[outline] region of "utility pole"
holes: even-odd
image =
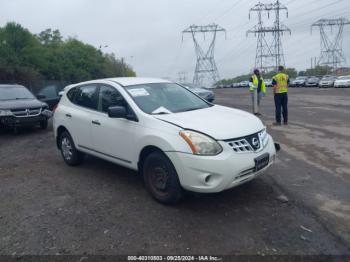
[[[345,25],[350,25],[350,20],[343,18],[339,18],[335,19],[321,19],[317,21],[311,25],[311,34],[314,27],[318,27],[320,32],[320,46],[321,52],[317,64],[330,67],[333,69],[333,73],[336,73],[337,69],[341,66],[346,65],[346,58],[344,54],[342,45],[343,41],[343,30]],[[330,36],[334,32],[336,32],[334,36]]]
[[[225,29],[216,24],[209,24],[211,25],[200,26],[196,25],[192,25],[188,28],[183,31],[182,34],[191,34],[194,44],[196,55],[197,56],[196,61],[196,66],[193,79],[193,83],[197,85],[202,85],[203,81],[205,78],[215,83],[220,79],[218,70],[215,61],[214,57],[214,53],[216,38],[218,32],[223,32],[227,33]],[[203,34],[205,38],[205,36],[209,34],[212,37],[208,38],[211,39],[209,47],[205,52],[204,48],[200,44],[197,38],[198,34]]]
[[[187,83],[187,72],[183,71],[181,72],[179,72],[178,75],[178,79],[179,83]]]
[[[283,5],[277,0],[275,3],[265,4],[260,3],[260,2],[250,9],[249,14],[249,18],[252,11],[258,13],[258,24],[253,27],[252,29],[247,31],[247,35],[252,34],[257,35],[257,47],[256,52],[255,67],[260,69],[262,71],[274,69],[277,71],[280,65],[285,65],[285,63],[281,37],[285,31],[286,32],[291,33],[291,30],[280,22],[280,11],[285,10],[288,18],[288,11],[287,7]],[[267,13],[269,19],[271,11],[275,13],[275,20],[273,26],[265,26],[262,20],[262,16],[263,12]],[[266,33],[271,33],[273,37],[272,45],[269,45],[266,37]]]

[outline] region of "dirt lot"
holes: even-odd
[[[83,166],[74,168],[66,166],[56,148],[52,131],[23,130],[18,136],[4,130],[0,136],[0,254],[209,254],[319,254],[350,255],[350,89],[292,89],[290,93],[290,126],[271,127],[274,112],[271,94],[263,99],[262,119],[268,126],[268,130],[282,146],[277,163],[263,176],[243,186],[218,194],[206,195],[192,194],[182,203],[174,207],[164,206],[154,201],[144,189],[142,179],[134,172],[98,159],[89,157]],[[250,110],[250,98],[246,90],[238,89],[215,90],[218,104]]]

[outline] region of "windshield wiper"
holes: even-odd
[[[183,112],[193,111],[201,109],[203,109],[203,107],[195,107],[197,108],[192,108],[182,111]]]
[[[159,115],[170,114],[167,112],[159,112],[155,113],[152,113],[152,115]]]

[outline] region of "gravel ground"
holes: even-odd
[[[350,187],[350,120],[350,90],[334,89],[300,89],[290,90],[290,125],[286,127],[271,127],[274,112],[271,94],[264,98],[261,110],[263,114],[262,119],[268,126],[268,130],[282,146],[277,163],[266,174],[247,184],[218,194],[191,194],[179,205],[171,207],[156,203],[145,191],[142,180],[137,173],[107,162],[89,156],[83,165],[75,168],[66,166],[55,146],[52,130],[23,130],[16,135],[4,130],[0,134],[0,255],[43,255],[66,254],[75,255],[98,254],[103,255],[126,254],[214,254],[226,255],[241,254],[276,255],[350,255]],[[215,90],[218,104],[250,110],[250,97],[246,90],[240,89]]]

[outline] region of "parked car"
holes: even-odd
[[[275,160],[277,146],[259,118],[249,113],[240,110],[212,104],[199,97],[180,85],[161,79],[135,78],[112,78],[81,83],[67,87],[56,109],[53,121],[55,139],[64,161],[71,166],[81,164],[86,153],[138,171],[143,175],[146,187],[154,198],[163,203],[176,203],[182,198],[184,190],[207,193],[218,192],[234,187],[254,179],[267,169]]]
[[[58,103],[60,98],[59,94],[62,90],[62,87],[55,85],[50,85],[43,87],[37,94],[37,98],[46,103],[47,103],[51,111]]]
[[[7,128],[12,128],[16,131],[18,127],[27,126],[40,126],[41,129],[46,129],[48,125],[48,120],[52,114],[49,109],[47,104],[38,100],[26,87],[19,85],[0,85],[0,127]]]
[[[291,78],[289,79],[290,83],[289,81],[289,87],[296,87],[295,80],[297,79],[293,78]]]
[[[309,77],[303,76],[299,76],[292,82],[292,86],[295,87],[301,87],[305,86],[306,82],[308,78]]]
[[[334,87],[339,88],[343,88],[350,87],[350,76],[341,76],[337,78],[334,83]]]
[[[333,87],[334,85],[334,81],[335,83],[336,77],[334,76],[325,75],[327,76],[323,76],[319,83],[319,87],[322,88],[329,87]]]
[[[183,86],[184,86],[189,89],[189,90],[193,92],[204,99],[210,102],[213,102],[215,99],[215,95],[213,91],[206,89],[202,87],[200,87],[190,83],[186,83],[188,84],[183,84]]]
[[[318,87],[319,81],[320,83],[320,78],[313,76],[312,76],[308,78],[305,85],[307,87]]]
[[[240,83],[233,83],[233,88],[239,88],[240,87]]]
[[[241,81],[239,84],[240,87],[246,88],[250,86],[250,85],[249,81]]]

